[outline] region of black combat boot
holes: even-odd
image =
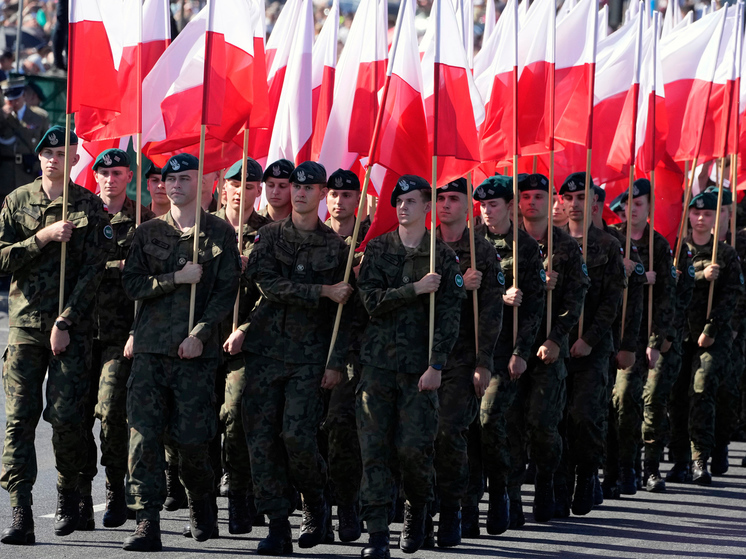
[[[425,539],[425,528],[427,512],[427,506],[423,505],[419,506],[413,506],[407,500],[405,503],[403,526],[399,541],[399,546],[402,551],[409,554],[414,553],[422,547]]]
[[[257,546],[257,554],[269,556],[279,556],[292,554],[293,550],[291,531],[290,524],[287,517],[283,518],[269,520],[269,532],[266,538],[262,539]]]
[[[138,521],[135,531],[124,539],[123,549],[128,551],[149,552],[157,552],[162,550],[159,520],[145,520]]]
[[[651,460],[646,460],[644,464],[645,488],[647,492],[657,493],[664,492],[666,488],[665,482],[660,473],[659,468],[659,462]]]
[[[712,459],[711,466],[711,471],[712,475],[720,476],[726,474],[729,468],[728,451],[728,445],[720,445],[722,446],[717,446],[713,449],[711,459]]]
[[[200,542],[210,539],[217,530],[217,507],[214,495],[210,494],[205,494],[199,499],[189,499],[190,519],[190,533],[193,539]]]
[[[85,496],[80,498],[79,507],[79,521],[76,530],[79,531],[91,531],[95,530],[95,523],[92,496]]]
[[[74,532],[78,526],[80,518],[80,494],[78,490],[70,490],[60,491],[58,488],[58,498],[54,524],[55,535],[60,536],[66,536]]]
[[[253,513],[249,507],[247,492],[241,491],[234,491],[230,490],[228,494],[229,533],[234,534],[247,534],[251,532],[255,513],[255,507]]]
[[[184,488],[179,478],[179,469],[178,464],[168,464],[166,475],[167,497],[163,505],[165,510],[172,511],[183,509],[187,507],[187,496]]]
[[[230,472],[225,472],[221,478],[219,485],[219,497],[230,497]]]
[[[603,504],[604,500],[604,496],[603,491],[598,473],[597,472],[593,474],[594,480],[594,506],[599,506]]]
[[[510,498],[509,515],[510,520],[509,523],[509,528],[512,530],[521,529],[525,524],[525,520],[520,493],[517,496]]]
[[[566,478],[563,476],[557,476],[556,473],[553,480],[554,490],[554,513],[553,517],[561,519],[570,517],[570,493]]]
[[[298,546],[305,549],[314,547],[324,542],[327,535],[329,523],[329,511],[325,499],[322,498],[319,502],[312,504],[303,500],[302,507],[302,520],[298,542]]]
[[[389,543],[390,535],[388,530],[385,531],[369,533],[369,545],[362,550],[361,555],[362,559],[390,559],[390,552]]]
[[[667,474],[665,480],[671,483],[688,483],[692,481],[691,471],[689,462],[676,462],[669,472]]]
[[[103,517],[103,526],[109,528],[113,528],[121,526],[125,523],[128,517],[128,510],[126,503],[124,486],[122,484],[112,485],[106,483],[106,508]]]
[[[585,468],[578,468],[576,486],[571,509],[573,514],[577,516],[587,515],[593,509],[594,495],[594,480],[593,471]]]
[[[0,537],[0,542],[4,544],[15,545],[33,545],[35,542],[33,514],[30,506],[18,506],[12,508],[12,521],[10,526],[3,531]]]
[[[350,542],[357,541],[361,536],[361,525],[359,517],[359,505],[356,503],[352,505],[338,505],[337,510],[337,514],[339,523],[338,530],[340,541],[345,542]]]
[[[555,507],[553,475],[537,474],[535,484],[535,494],[533,506],[533,511],[534,521],[539,522],[549,522],[554,515]]]
[[[480,537],[479,514],[479,510],[478,506],[462,506],[461,531],[461,538],[475,539]]]
[[[489,535],[499,535],[505,532],[508,528],[510,524],[510,500],[508,496],[507,490],[504,486],[501,488],[497,487],[489,489],[489,505],[486,523],[486,528]]]
[[[637,481],[635,468],[629,464],[623,464],[620,468],[620,493],[623,495],[635,495],[637,492]]]
[[[458,546],[461,542],[461,513],[459,507],[449,507],[441,504],[437,537],[437,543],[440,548],[445,548]]]
[[[692,482],[699,485],[711,485],[712,481],[712,477],[708,470],[707,459],[700,459],[692,462]]]

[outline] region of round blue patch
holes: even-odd
[[[586,263],[583,263],[582,266],[582,270],[585,275],[588,276],[588,269]]]
[[[108,239],[112,239],[113,237],[113,230],[111,226],[110,225],[106,225],[103,230],[103,232],[104,236]]]
[[[504,272],[498,272],[497,275],[497,280],[499,284],[504,286],[505,284],[505,277],[503,273]]]
[[[645,274],[645,270],[643,264],[641,263],[637,263],[635,267],[635,273],[639,275],[643,275]]]
[[[693,265],[690,265],[688,268],[688,273],[690,277],[694,278],[695,276],[695,269]]]
[[[677,279],[677,271],[675,266],[672,266],[671,269],[671,276],[673,279]]]
[[[455,283],[459,288],[463,287],[464,283],[463,276],[462,278],[461,274],[457,274],[455,277]]]
[[[544,269],[541,269],[539,273],[541,281],[544,283],[546,283],[546,273]]]

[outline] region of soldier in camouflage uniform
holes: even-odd
[[[264,186],[264,197],[268,204],[259,212],[263,217],[267,217],[271,221],[279,221],[290,215],[292,209],[291,198],[290,182],[289,178],[294,169],[294,164],[286,159],[281,159],[267,166],[264,172],[262,179]]]
[[[259,297],[257,286],[243,275],[241,280],[237,327],[233,328],[233,313],[229,314],[221,324],[221,340],[225,340],[223,347],[223,360],[217,374],[225,377],[224,402],[220,410],[220,419],[225,428],[223,447],[226,474],[230,480],[228,496],[229,530],[230,534],[243,534],[251,532],[256,513],[253,494],[250,459],[242,417],[241,404],[247,380],[244,357],[241,350],[249,324],[250,314]],[[246,162],[246,188],[241,192],[241,180],[243,160],[238,161],[226,171],[223,189],[225,204],[215,215],[229,223],[238,231],[241,196],[244,198],[244,218],[241,236],[241,256],[244,266],[248,261],[259,229],[271,221],[267,217],[260,216],[254,209],[255,200],[261,192],[262,167],[250,157]]]
[[[744,282],[737,256],[733,248],[723,243],[719,243],[717,263],[712,265],[713,236],[711,232],[714,225],[717,206],[717,196],[711,192],[704,192],[691,199],[689,219],[692,231],[685,241],[693,256],[695,284],[687,314],[688,331],[685,339],[681,373],[673,389],[671,404],[672,436],[670,448],[675,464],[667,477],[668,481],[687,481],[689,471],[689,441],[693,460],[691,468],[692,481],[701,485],[709,485],[712,479],[708,469],[708,461],[715,443],[716,395],[730,351],[732,336],[731,320],[739,298],[742,294]],[[712,309],[708,317],[707,308],[711,282],[714,286]],[[688,418],[688,435],[684,421]],[[689,414],[682,410],[685,405]]]
[[[327,448],[330,484],[337,507],[339,539],[344,542],[356,541],[361,535],[359,516],[360,483],[362,478],[362,465],[356,424],[355,395],[361,372],[359,358],[360,342],[368,317],[360,299],[356,297],[349,303],[355,307],[345,372],[342,382],[330,391],[326,418],[322,427],[327,437]],[[329,176],[326,202],[330,217],[325,224],[342,237],[349,246],[355,223],[355,212],[360,200],[360,181],[353,172],[339,169]],[[367,216],[361,223],[356,244],[360,245],[370,226],[370,220]],[[356,253],[353,264],[356,271],[362,259],[362,253]]]
[[[289,217],[263,227],[250,256],[246,273],[257,285],[262,296],[251,318],[243,346],[249,376],[241,404],[251,460],[256,509],[270,518],[269,535],[258,544],[258,554],[277,555],[293,552],[288,516],[292,504],[288,498],[293,483],[303,496],[303,519],[298,543],[301,548],[311,548],[321,543],[326,535],[330,516],[324,493],[327,481],[326,464],[318,449],[317,432],[324,415],[322,389],[330,389],[341,382],[345,363],[352,306],[346,305],[339,336],[329,359],[328,354],[334,320],[338,304],[346,303],[354,288],[343,280],[348,247],[338,235],[318,220],[318,205],[327,193],[325,168],[315,162],[303,162],[290,175],[293,211]]]
[[[43,171],[41,178],[12,192],[5,200],[0,215],[0,272],[12,275],[10,294],[8,346],[4,355],[3,378],[6,401],[6,425],[0,485],[9,492],[13,516],[12,525],[2,533],[0,541],[10,544],[33,544],[32,489],[38,472],[34,442],[35,430],[42,412],[42,387],[46,377],[46,405],[42,417],[52,425],[52,441],[58,475],[58,504],[54,528],[58,536],[68,535],[77,528],[79,517],[79,473],[85,464],[84,407],[90,384],[90,350],[93,324],[90,317],[96,290],[102,277],[107,257],[112,248],[112,230],[100,199],[82,187],[69,182],[67,220],[61,221],[62,195],[64,186],[65,128],[51,127],[36,148]],[[63,312],[58,315],[61,242],[66,242],[67,254]],[[72,164],[76,162],[77,137],[71,131],[69,157]]]
[[[534,354],[532,349],[544,316],[546,285],[546,276],[538,243],[525,231],[514,227],[511,221],[513,198],[513,185],[511,177],[493,176],[484,181],[475,191],[474,198],[480,202],[484,226],[477,231],[495,247],[505,275],[506,285],[512,285],[503,297],[504,302],[509,308],[504,309],[501,331],[495,347],[493,374],[480,406],[481,442],[481,455],[484,471],[489,480],[489,506],[486,529],[490,535],[500,534],[509,528],[520,528],[524,523],[519,484],[508,486],[509,476],[513,469],[512,458],[520,452],[511,446],[521,442],[509,440],[506,415],[517,393],[519,379],[526,371],[528,362]],[[518,265],[519,278],[513,278],[513,236],[517,235]],[[518,307],[518,325],[514,324],[514,307]],[[468,526],[472,531],[468,532],[470,537],[478,536],[478,531]],[[470,494],[468,505],[473,506],[476,495]]]
[[[618,434],[618,455],[621,486],[621,494],[635,494],[637,489],[635,461],[640,445],[640,436],[643,417],[643,390],[649,370],[655,369],[663,349],[670,349],[670,342],[665,342],[672,333],[677,275],[672,259],[670,245],[660,233],[651,230],[648,221],[651,187],[650,182],[645,178],[634,181],[632,207],[627,222],[617,228],[624,234],[630,234],[642,263],[636,266],[634,274],[639,277],[639,271],[644,271],[645,283],[641,307],[642,313],[641,324],[636,342],[635,362],[633,366],[618,370],[613,391],[613,404],[616,415]],[[660,478],[660,472],[649,462],[645,471],[645,479],[652,474]],[[648,333],[650,285],[652,285],[652,328]],[[649,250],[651,233],[653,237],[653,270],[649,269],[650,257]],[[628,200],[623,196],[621,203],[626,204]]]
[[[136,203],[127,197],[126,188],[132,177],[129,156],[121,149],[109,149],[98,155],[93,165],[94,176],[99,186],[99,191],[112,226],[115,249],[109,254],[104,275],[97,293],[94,316],[95,326],[92,355],[91,386],[86,413],[86,433],[88,437],[88,464],[81,472],[81,517],[78,529],[90,530],[94,528],[93,505],[91,495],[92,481],[97,473],[96,462],[97,450],[93,432],[95,418],[100,418],[101,463],[106,473],[106,508],[102,521],[105,527],[119,527],[127,521],[127,511],[124,484],[127,471],[128,433],[126,410],[126,384],[129,377],[131,360],[122,355],[134,320],[134,305],[125,295],[121,281],[121,273],[136,227]],[[141,207],[141,218],[143,222],[155,217],[151,211]]]
[[[147,187],[151,197],[150,209],[155,216],[165,215],[170,209],[170,201],[167,196],[161,174],[161,169],[145,158],[143,158],[143,165],[145,169],[143,174],[147,181]]]
[[[474,306],[471,296],[462,302],[459,334],[446,366],[443,370],[438,395],[440,405],[438,434],[435,443],[435,471],[440,504],[440,514],[438,530],[438,546],[451,548],[461,542],[461,499],[465,496],[469,478],[469,462],[467,452],[467,437],[470,424],[476,419],[479,408],[479,401],[488,387],[494,367],[493,354],[502,324],[503,296],[505,292],[505,277],[492,244],[481,235],[475,235],[474,242],[475,263],[472,269],[469,233],[467,226],[467,182],[463,177],[438,189],[437,215],[441,224],[438,230],[439,235],[457,255],[466,290],[472,292],[478,301],[478,352],[476,347]],[[478,523],[478,507],[471,507],[463,512],[472,516],[476,514]]]
[[[163,441],[166,435],[179,454],[181,479],[189,496],[191,536],[198,541],[205,541],[213,534],[217,521],[214,491],[216,486],[207,450],[217,426],[217,415],[214,406],[215,373],[221,356],[220,324],[233,307],[238,287],[240,261],[234,229],[224,221],[201,210],[198,263],[192,261],[195,212],[199,206],[198,160],[191,155],[181,154],[171,158],[163,169],[163,178],[173,208],[165,215],[151,220],[136,229],[122,275],[123,288],[130,298],[142,301],[134,326],[134,358],[128,383],[127,413],[130,429],[129,449],[128,506],[137,512],[137,529],[124,541],[124,550],[157,551],[161,549],[159,514],[165,499],[164,450]],[[189,330],[191,284],[196,286],[193,329]]]
[[[616,239],[599,229],[589,220],[588,229],[584,231],[585,173],[573,173],[566,178],[560,190],[569,213],[568,231],[581,245],[584,234],[588,236],[585,266],[591,282],[584,304],[582,337],[579,335],[580,325],[570,335],[570,358],[568,362],[566,438],[567,444],[563,450],[563,465],[569,494],[573,479],[577,478],[571,511],[576,515],[589,514],[594,504],[595,481],[598,469],[603,463],[606,434],[604,430],[608,407],[609,360],[614,347],[612,331],[626,283],[626,278],[620,245]],[[599,205],[593,204],[592,212],[600,211]],[[592,187],[589,194],[596,199]]]
[[[399,228],[368,242],[359,277],[360,295],[370,318],[362,340],[360,358],[363,368],[357,395],[357,421],[363,462],[362,513],[369,535],[369,546],[362,550],[362,557],[380,559],[389,555],[388,515],[392,505],[392,461],[397,460],[406,497],[404,524],[399,543],[401,550],[414,554],[424,543],[427,508],[433,497],[433,456],[438,424],[438,393],[443,369],[457,339],[462,301],[466,296],[456,256],[444,242],[436,239],[435,272],[429,273],[431,238],[425,227],[426,214],[430,211],[430,184],[416,175],[403,175],[398,181],[392,193],[390,202],[396,209]],[[435,293],[433,350],[428,352],[429,293]]]
[[[555,506],[553,477],[560,463],[562,451],[562,440],[558,430],[566,402],[565,380],[567,376],[565,362],[569,355],[568,337],[580,317],[589,280],[584,272],[582,255],[577,242],[558,226],[552,226],[552,272],[547,271],[547,291],[551,293],[551,326],[549,330],[546,312],[532,349],[526,372],[518,381],[518,394],[508,416],[508,432],[510,440],[517,439],[521,444],[511,444],[514,454],[510,485],[517,486],[521,485],[526,463],[524,449],[529,447],[536,472],[535,485],[533,512],[536,522],[547,522],[553,517]],[[523,218],[523,228],[538,242],[546,270],[549,264],[548,241],[549,182],[544,175],[519,175],[518,187],[520,208]]]

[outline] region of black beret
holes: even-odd
[[[710,191],[710,192],[705,191],[696,195],[691,201],[688,208],[694,208],[704,210],[717,210],[717,194]]]
[[[520,192],[532,190],[540,190],[549,193],[549,181],[547,177],[539,173],[529,174],[522,173],[518,175],[518,191]]]
[[[585,189],[585,172],[576,172],[571,174],[566,178],[561,187],[559,192],[560,196],[567,192],[573,193],[581,191]],[[589,186],[593,186],[592,180]]]
[[[444,186],[437,188],[437,194],[442,194],[450,192],[454,192],[459,193],[466,195],[467,193],[467,183],[466,179],[462,177],[448,183]]]
[[[37,145],[34,151],[38,154],[43,149],[49,147],[57,148],[58,147],[64,147],[65,129],[63,126],[55,125],[48,129]],[[70,145],[78,145],[78,138],[74,131],[70,130],[69,139],[70,137]]]
[[[94,163],[92,168],[95,172],[100,167],[106,168],[121,167],[130,167],[130,158],[126,152],[117,148],[113,148],[104,151],[99,154]]]
[[[354,172],[340,168],[334,172],[329,176],[327,184],[328,188],[336,190],[343,190],[360,192],[360,182],[358,177]]]
[[[507,203],[513,199],[513,182],[511,177],[500,175],[497,175],[486,178],[474,192],[474,200],[480,201],[484,201],[501,198],[505,199]]]
[[[143,157],[143,165],[144,171],[143,173],[146,178],[148,178],[152,175],[157,175],[160,177],[162,172],[161,168],[157,167],[152,161],[145,157]]]
[[[246,182],[256,182],[262,180],[262,169],[258,162],[251,158],[247,158],[246,163]],[[243,159],[238,159],[226,172],[224,178],[227,180],[241,180],[243,163]]]
[[[391,206],[395,208],[397,198],[403,194],[416,190],[431,191],[431,185],[423,178],[416,175],[404,175],[401,176],[392,192],[391,199]]]
[[[283,179],[288,179],[295,168],[293,163],[286,159],[281,159],[274,162],[266,168],[262,177],[262,181],[265,182],[270,178]]]
[[[592,186],[593,195],[594,193],[597,198],[597,202],[602,204],[605,202],[606,198],[606,191],[602,188],[594,184]]]
[[[648,195],[650,195],[651,191],[651,184],[649,180],[645,178],[641,178],[634,181],[633,186],[633,199],[636,198]]]
[[[311,161],[305,161],[297,166],[292,172],[289,177],[289,181],[294,183],[303,185],[318,184],[326,184],[327,177],[325,168],[319,163]]]
[[[732,205],[733,201],[732,198],[732,194],[730,190],[724,189],[722,195],[722,200],[721,202],[722,206],[727,206]],[[714,194],[717,198],[718,192],[718,188],[714,186],[709,186],[711,187],[706,188],[705,192],[709,192]]]
[[[163,168],[161,172],[162,179],[165,181],[168,174],[172,173],[181,172],[199,169],[199,159],[191,154],[183,153],[171,157]]]

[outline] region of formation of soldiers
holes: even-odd
[[[36,476],[35,429],[41,416],[52,425],[59,494],[53,529],[58,536],[95,528],[91,487],[97,473],[94,421],[101,420],[100,451],[106,486],[105,527],[118,527],[135,518],[136,530],[123,541],[126,551],[160,551],[160,510],[190,509],[183,535],[201,542],[219,536],[217,496],[228,497],[228,532],[241,535],[268,521],[269,533],[256,547],[261,555],[288,555],[294,550],[289,515],[302,509],[299,548],[334,542],[332,506],[337,506],[337,535],[343,543],[360,539],[364,522],[370,540],[361,557],[379,559],[390,557],[390,523],[404,521],[398,547],[407,554],[436,544],[444,549],[480,535],[478,502],[488,492],[487,534],[496,535],[525,525],[521,485],[534,483],[533,521],[588,514],[605,499],[666,488],[666,482],[707,484],[728,469],[728,444],[738,424],[744,378],[744,275],[728,226],[734,202],[724,191],[716,258],[712,247],[719,193],[709,190],[695,195],[688,207],[690,227],[677,252],[649,226],[650,182],[637,180],[622,224],[610,227],[601,219],[606,193],[577,172],[565,178],[558,195],[541,174],[489,177],[472,193],[481,210],[477,226],[469,228],[468,182],[462,178],[437,189],[437,232],[425,227],[432,202],[431,184],[419,176],[402,175],[388,201],[396,210],[398,229],[371,240],[346,269],[361,192],[357,175],[341,169],[329,175],[320,163],[276,161],[263,170],[255,160],[238,161],[224,173],[219,210],[209,214],[211,177],[199,184],[199,160],[188,154],[174,155],[161,170],[149,163],[145,173],[153,205],[138,211],[125,192],[132,175],[128,154],[115,148],[101,153],[93,165],[99,196],[71,183],[64,173],[65,129],[52,126],[35,148],[42,176],[7,195],[0,214],[0,272],[11,275],[9,338],[3,368],[7,420],[0,483],[9,493],[14,518],[0,539],[5,544],[34,544],[32,491]],[[659,467],[667,445],[674,465],[664,480]],[[261,214],[253,208],[264,187],[268,204]],[[746,231],[735,235],[739,253],[746,253]],[[77,139],[71,131],[69,161],[75,164]],[[331,214],[326,224],[317,217],[322,200]],[[63,188],[68,181],[67,218],[62,220]],[[334,336],[335,315],[341,307],[341,326]],[[42,386],[46,374],[46,407],[42,408]],[[363,220],[357,245],[371,223]],[[583,229],[587,204],[592,218]]]

